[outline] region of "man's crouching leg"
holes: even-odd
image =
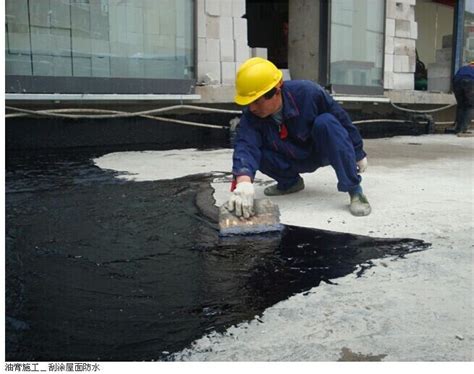
[[[332,114],[326,113],[319,116],[315,119],[312,134],[317,149],[322,159],[326,159],[335,171],[338,179],[338,183],[337,187],[339,191],[348,192],[350,196],[350,210],[353,215],[358,216],[365,216],[371,214],[371,207],[367,199],[362,190],[361,183],[362,177],[358,174],[356,158],[354,147],[347,131],[337,119]]]

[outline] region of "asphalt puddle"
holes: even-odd
[[[7,154],[6,191],[6,360],[11,361],[115,361],[164,360],[210,331],[222,331],[231,326],[258,316],[268,307],[295,294],[307,291],[323,282],[337,285],[337,278],[353,273],[360,276],[374,265],[373,260],[387,257],[396,261],[410,253],[426,249],[430,245],[415,239],[381,239],[286,225],[283,233],[244,237],[219,238],[216,228],[216,214],[211,187],[212,175],[196,175],[178,179],[152,182],[126,182],[116,178],[117,173],[102,170],[94,166],[91,160],[98,155],[84,149],[65,153]]]

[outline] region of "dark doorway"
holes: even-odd
[[[248,42],[250,47],[255,48],[267,48],[268,58],[271,61],[280,69],[288,69],[288,0],[269,1],[255,0],[246,0],[246,16],[248,23]]]

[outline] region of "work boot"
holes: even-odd
[[[303,178],[299,177],[299,180],[292,186],[286,189],[282,190],[277,188],[277,184],[275,184],[264,189],[264,194],[267,196],[273,196],[284,195],[298,192],[299,191],[304,189],[304,182]]]
[[[370,214],[371,212],[371,207],[365,195],[361,192],[357,192],[355,193],[350,195],[351,200],[350,203],[350,212],[355,216],[366,216]]]

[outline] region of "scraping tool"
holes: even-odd
[[[278,206],[268,199],[254,199],[254,205],[255,215],[248,219],[239,218],[227,209],[226,204],[222,205],[219,209],[219,222],[220,236],[243,235],[257,234],[277,231],[281,231],[284,227],[280,222],[280,214]]]

